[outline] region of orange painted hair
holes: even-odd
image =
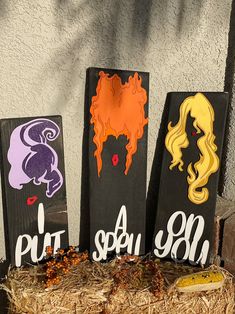
[[[145,115],[144,107],[147,102],[147,92],[142,86],[142,79],[137,72],[132,76],[129,77],[128,82],[122,84],[121,78],[116,74],[110,77],[108,73],[101,71],[99,74],[99,79],[96,90],[96,96],[93,96],[90,111],[92,116],[91,120],[91,124],[94,124],[94,130],[95,134],[93,138],[96,148],[94,155],[97,161],[97,171],[99,176],[102,169],[102,156],[103,146],[109,136],[113,135],[117,139],[120,135],[124,135],[128,138],[128,143],[126,146],[127,152],[125,170],[125,175],[127,175],[132,162],[132,156],[137,152],[137,143],[138,139],[142,138],[144,130],[144,126],[149,122]]]

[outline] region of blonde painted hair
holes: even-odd
[[[189,186],[188,189],[188,197],[190,201],[196,204],[200,204],[206,202],[209,196],[209,191],[205,186],[208,182],[210,175],[216,172],[219,167],[219,159],[216,153],[217,147],[214,142],[216,137],[213,133],[214,111],[212,106],[206,97],[202,93],[198,93],[194,96],[187,97],[180,106],[180,115],[179,120],[175,126],[172,126],[172,121],[168,125],[168,132],[165,139],[165,145],[172,157],[171,164],[169,168],[171,171],[176,165],[180,171],[183,171],[182,149],[188,147],[189,143],[186,131],[186,127],[187,117],[189,113],[194,120],[193,124],[198,134],[203,132],[203,134],[197,141],[197,145],[200,151],[200,159],[195,164],[189,163],[187,170],[188,174],[187,181]]]

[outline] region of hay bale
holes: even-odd
[[[155,313],[164,314],[177,314],[181,313],[190,314],[204,313],[213,314],[232,314],[234,306],[234,288],[231,275],[226,271],[216,266],[211,266],[224,272],[225,282],[222,288],[216,290],[210,291],[190,293],[178,293],[174,285],[174,281],[180,276],[201,270],[186,266],[178,265],[168,262],[167,263],[157,262],[158,267],[164,279],[163,293],[155,296],[152,291],[152,275],[148,272],[143,272],[145,277],[137,284],[129,278],[124,284],[117,284],[115,280],[117,272],[120,267],[116,262],[104,263],[103,264],[89,261],[85,261],[70,270],[71,271],[64,275],[61,281],[56,287],[45,289],[45,275],[41,266],[28,268],[13,269],[9,273],[7,281],[2,287],[7,291],[11,305],[10,313],[34,313],[41,314],[48,313],[53,314],[76,313],[131,314]]]

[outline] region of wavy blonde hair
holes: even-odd
[[[189,143],[186,131],[186,127],[187,117],[189,113],[194,120],[193,124],[198,134],[202,132],[204,133],[197,141],[197,145],[200,151],[200,158],[194,165],[190,163],[187,169],[188,174],[187,181],[189,185],[188,190],[188,197],[190,201],[196,204],[200,204],[206,202],[209,196],[209,191],[205,186],[208,182],[210,175],[216,172],[219,167],[219,159],[216,153],[217,147],[215,143],[215,136],[213,133],[214,111],[212,106],[206,97],[202,93],[198,93],[194,96],[187,97],[180,106],[180,115],[179,120],[175,126],[172,126],[172,121],[168,125],[168,132],[165,139],[165,145],[172,157],[171,164],[169,168],[171,171],[176,165],[180,171],[183,171],[182,149],[188,147]]]

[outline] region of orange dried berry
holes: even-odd
[[[55,265],[56,262],[53,260],[49,261],[46,263],[47,268],[48,267],[51,267]]]
[[[51,255],[53,254],[53,247],[49,246],[47,246],[46,249],[46,254],[50,256]]]
[[[59,263],[56,263],[56,268],[59,269],[63,267],[63,264],[61,262],[57,262]]]
[[[51,285],[51,284],[48,280],[45,284],[45,288],[49,288]]]
[[[73,265],[78,265],[80,263],[79,259],[75,259],[72,261]]]
[[[64,268],[62,269],[64,274],[66,274],[70,271],[66,268]]]
[[[63,259],[64,261],[68,261],[68,257],[66,256],[64,256]]]
[[[49,268],[49,269],[46,270],[46,274],[49,275],[53,274],[55,271],[54,270]]]
[[[53,284],[51,285],[57,285],[59,282],[60,281],[56,278],[54,278],[51,283]]]

